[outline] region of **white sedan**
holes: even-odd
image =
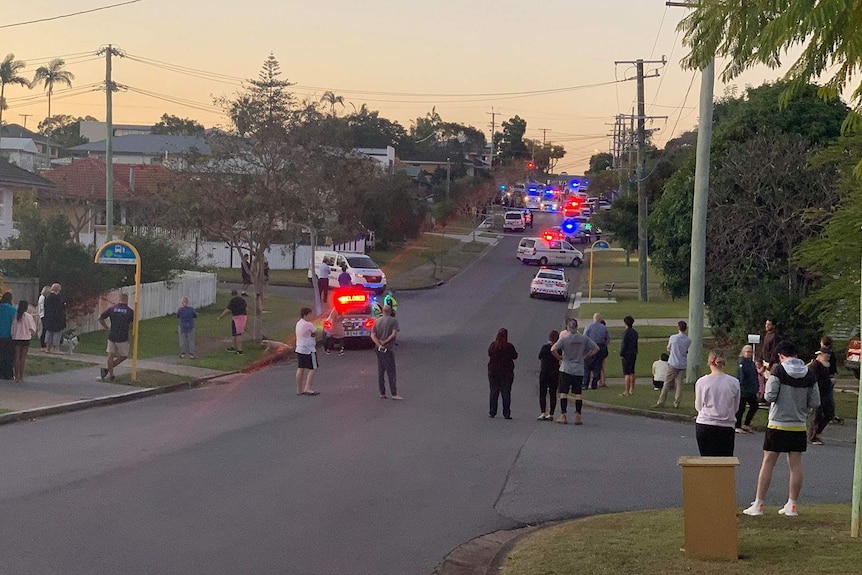
[[[567,300],[569,295],[569,282],[565,274],[561,269],[546,267],[541,267],[531,282],[530,287],[530,297],[535,297],[539,295],[555,297],[559,298],[563,300]]]

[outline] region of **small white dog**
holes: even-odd
[[[71,356],[75,351],[79,344],[79,338],[75,335],[70,336],[72,337],[63,336],[59,348],[61,353],[65,353]]]

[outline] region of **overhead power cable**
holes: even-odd
[[[90,13],[107,10],[141,2],[143,0],[127,0],[127,1],[110,5],[55,16],[13,23],[11,24],[0,25],[0,29],[3,29],[57,20]]]

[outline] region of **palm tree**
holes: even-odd
[[[336,116],[335,109],[336,104],[340,104],[343,109],[344,105],[344,100],[343,96],[336,96],[334,92],[330,91],[326,91],[321,98],[320,101],[329,104],[330,110],[332,116]]]
[[[42,66],[37,69],[32,84],[35,85],[42,83],[47,91],[48,95],[48,118],[51,118],[51,99],[55,84],[65,85],[71,88],[72,82],[75,78],[74,74],[64,69],[66,62],[62,59],[58,58],[50,61],[48,66]]]
[[[0,63],[0,98],[4,98],[5,88],[6,84],[15,84],[30,87],[30,82],[18,73],[27,65],[23,61],[14,59],[14,53],[9,53]],[[0,109],[0,126],[2,126],[2,109]]]

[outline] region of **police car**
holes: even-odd
[[[374,296],[367,290],[358,286],[335,289],[333,295],[333,305],[337,311],[343,328],[344,338],[371,341],[371,333],[375,323],[375,319],[373,311]],[[324,332],[329,335],[333,327],[330,318],[323,322]]]
[[[530,287],[530,297],[533,298],[538,295],[556,297],[567,301],[569,294],[569,282],[563,270],[561,269],[549,267],[541,267],[531,282]]]

